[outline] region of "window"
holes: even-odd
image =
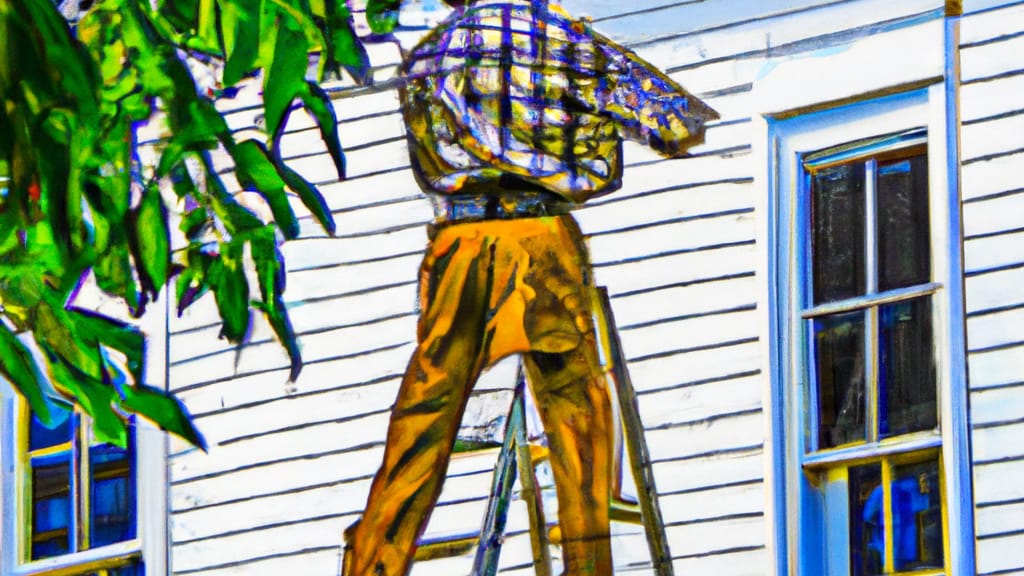
[[[69,409],[62,422],[51,430],[40,424],[6,382],[0,381],[0,460],[2,489],[0,500],[0,573],[13,576],[139,576],[166,572],[166,514],[165,435],[142,421],[130,425],[127,449],[96,441],[88,417]]]
[[[134,434],[129,434],[127,449],[94,441],[88,418],[71,411],[66,412],[63,422],[54,429],[46,429],[22,407],[23,440],[19,450],[21,456],[20,487],[25,502],[21,515],[23,526],[22,560],[28,562],[48,559],[135,540],[137,531],[135,508],[136,499]],[[82,573],[99,576],[136,576],[142,573],[138,552],[117,555]]]
[[[960,472],[969,465],[958,449],[967,434],[962,419],[966,402],[963,379],[953,369],[962,350],[955,350],[950,340],[962,318],[952,318],[950,301],[959,294],[959,281],[952,281],[950,207],[945,142],[940,91],[938,87],[770,123],[769,134],[775,153],[773,277],[781,289],[773,307],[776,335],[774,393],[781,419],[774,438],[779,445],[780,499],[787,512],[780,521],[796,573],[851,576],[957,574],[964,548],[949,546],[970,520],[957,503],[964,488]]]

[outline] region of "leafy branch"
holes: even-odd
[[[221,336],[241,344],[250,332],[250,308],[261,311],[291,359],[290,380],[298,376],[303,361],[283,300],[285,264],[277,243],[297,237],[300,229],[288,195],[295,194],[326,232],[333,235],[336,226],[321,192],[283,162],[279,143],[296,100],[314,119],[340,179],[345,177],[345,160],[332,103],[318,83],[345,70],[359,83],[369,82],[370,64],[345,0],[137,0],[103,0],[90,7],[73,30],[48,0],[0,0],[0,372],[24,398],[42,423],[52,426],[62,421],[62,405],[69,401],[93,418],[99,439],[124,445],[129,417],[135,413],[203,448],[205,442],[179,399],[145,383],[145,337],[136,324],[77,307],[75,297],[83,283],[93,283],[106,294],[122,300],[136,319],[174,277],[179,313],[208,291],[212,293],[223,322]],[[265,140],[237,140],[213,102],[216,95],[199,87],[188,61],[216,62],[219,87],[226,91],[249,78],[262,78]],[[273,216],[264,221],[230,194],[210,157],[215,149],[225,152],[243,189],[260,194]],[[398,20],[395,0],[369,0],[366,13],[375,34],[390,31]],[[164,128],[153,167],[139,161],[139,130],[160,123]],[[170,211],[183,210],[179,228],[188,244],[172,252]],[[315,79],[307,77],[312,52],[318,57]],[[258,290],[250,288],[248,269],[254,270]]]

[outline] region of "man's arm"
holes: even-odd
[[[592,36],[595,49],[600,51],[607,64],[606,75],[608,79],[605,93],[599,96],[603,101],[602,114],[612,117],[621,126],[622,136],[646,145],[666,156],[673,157],[683,156],[689,148],[703,142],[705,123],[719,118],[719,114],[648,62],[642,59],[634,53],[588,27],[587,33]]]

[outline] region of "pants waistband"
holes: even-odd
[[[510,219],[549,216],[569,214],[572,203],[550,192],[536,191],[503,191],[484,194],[432,196],[438,224],[446,224],[473,221]]]

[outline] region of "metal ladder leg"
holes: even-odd
[[[595,313],[601,315],[597,325],[607,328],[601,336],[605,341],[611,373],[614,381],[627,451],[629,455],[632,474],[636,483],[642,523],[645,529],[653,566],[658,576],[673,576],[674,573],[660,509],[657,499],[657,492],[649,454],[643,435],[643,427],[631,380],[627,369],[606,288],[600,286],[596,291]]]

